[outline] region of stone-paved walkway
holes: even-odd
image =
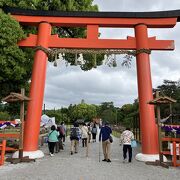
[[[112,145],[112,154],[111,158],[112,162],[110,163],[99,161],[99,142],[94,143],[90,143],[89,157],[86,157],[86,149],[81,147],[80,143],[79,153],[70,156],[70,143],[68,138],[65,144],[65,149],[59,153],[55,154],[54,158],[48,155],[48,151],[47,144],[43,146],[42,150],[45,154],[45,157],[34,162],[28,163],[22,163],[14,165],[13,164],[5,163],[5,165],[0,167],[0,180],[176,180],[180,179],[180,168],[174,168],[166,169],[161,167],[149,166],[142,162],[138,162],[134,158],[132,163],[122,163],[122,146],[119,146],[119,142],[117,138],[114,138],[114,141]],[[135,150],[133,150],[133,156],[139,151],[138,148]],[[101,151],[101,160],[103,159],[102,150]]]

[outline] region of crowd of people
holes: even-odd
[[[100,144],[102,141],[102,147],[104,158],[102,161],[109,162],[111,162],[111,156],[110,158],[111,150],[111,144],[113,141],[111,134],[112,134],[112,130],[108,123],[106,122],[101,126],[97,127],[97,123],[90,123],[88,124],[84,123],[80,125],[79,124],[75,122],[71,128],[70,129],[70,135],[69,133],[71,143],[70,148],[70,154],[73,155],[74,153],[78,153],[79,143],[82,142],[82,148],[87,147],[89,142],[95,143],[97,138],[98,130],[99,132],[99,139],[98,137]],[[64,144],[67,130],[65,125],[63,121],[59,126],[52,125],[51,128],[50,132],[48,134],[48,142],[49,152],[50,156],[54,156],[54,152],[58,153],[59,151],[64,149]],[[123,162],[129,162],[129,164],[132,160],[132,150],[131,143],[133,139],[134,141],[134,136],[132,132],[131,133],[130,128],[126,128],[122,133],[120,137],[120,145],[124,144],[123,145]],[[127,155],[128,152],[128,157]]]

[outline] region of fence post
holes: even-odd
[[[0,165],[3,165],[4,163],[4,159],[6,146],[6,140],[4,140],[2,141],[2,145],[1,154]]]
[[[176,150],[176,143],[177,142],[173,141],[173,166],[176,167],[177,163]]]

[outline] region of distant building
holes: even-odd
[[[81,101],[81,104],[85,104],[85,100],[83,98]]]

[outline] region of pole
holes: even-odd
[[[44,106],[44,115],[46,112],[45,107],[45,103]]]
[[[116,110],[116,127],[117,125],[117,108]]]
[[[86,153],[86,157],[90,156],[89,155],[89,143],[90,145],[89,140],[89,136],[88,134],[87,142]]]
[[[101,149],[101,139],[99,142],[99,163],[100,161]]]
[[[161,106],[157,105],[157,116],[158,130],[158,135],[159,149],[159,159],[160,163],[163,162],[162,147],[162,139],[161,130],[160,115],[160,107]],[[159,97],[159,91],[156,91],[156,98]]]
[[[19,157],[20,159],[23,158],[23,148],[24,134],[23,136],[24,132],[24,101],[21,101],[20,106],[20,117],[21,123],[20,132],[19,147]],[[24,98],[25,92],[24,88],[23,87],[21,90],[21,94]]]

